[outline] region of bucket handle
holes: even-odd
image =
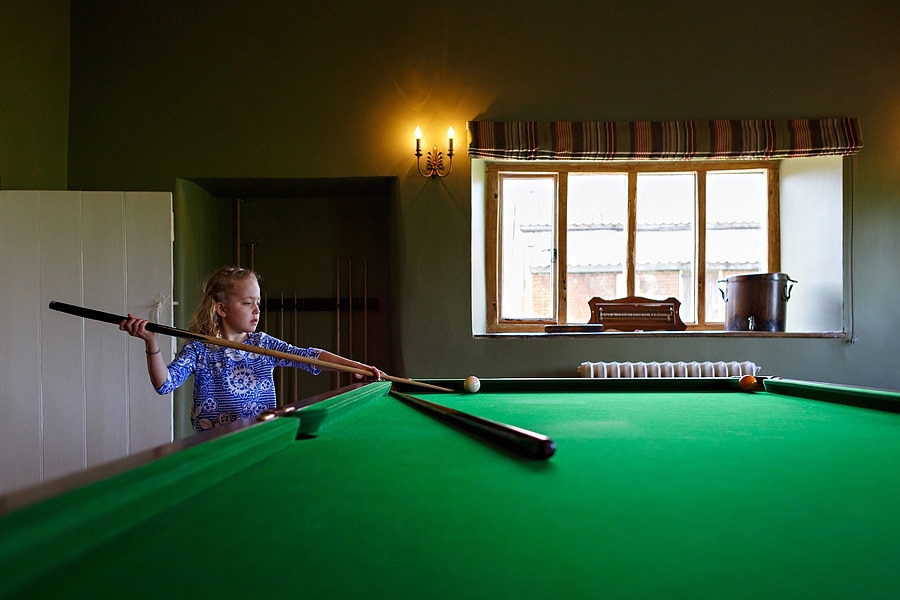
[[[786,283],[785,288],[783,300],[786,301],[790,300],[792,289],[794,284],[799,282],[788,277],[787,276],[787,281],[790,283]],[[718,290],[722,297],[723,301],[727,302],[728,300],[726,295],[726,291],[719,285]],[[718,284],[726,283],[729,281],[726,279],[722,280],[717,280]]]
[[[783,299],[786,303],[790,299],[793,286],[798,281],[791,279],[792,278],[788,277],[786,282],[790,282],[785,284],[784,295]]]

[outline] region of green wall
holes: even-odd
[[[0,4],[0,111],[0,189],[67,189],[67,145],[69,104],[69,0],[3,0]]]
[[[758,2],[477,2],[472,0],[442,5],[436,12],[421,4],[334,1],[310,9],[294,0],[142,3],[101,0],[71,3],[71,106],[68,135],[68,188],[173,190],[179,178],[212,177],[281,178],[396,177],[398,193],[390,209],[395,374],[419,377],[572,375],[581,360],[750,359],[770,374],[900,389],[895,331],[899,330],[900,182],[900,6],[894,0]],[[465,121],[475,118],[536,120],[770,118],[859,116],[866,144],[855,163],[852,239],[856,344],[834,339],[672,339],[623,337],[474,339],[470,330],[470,169],[464,152],[459,152],[450,177],[436,182],[419,177],[413,161],[413,128],[422,126],[426,148],[442,140],[449,124],[457,130],[457,150],[464,148]]]

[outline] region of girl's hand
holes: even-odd
[[[128,333],[132,336],[140,338],[146,342],[150,342],[155,339],[155,334],[146,330],[146,327],[148,320],[137,317],[131,314],[128,314],[128,318],[119,324],[119,329]]]
[[[382,372],[378,369],[370,365],[360,364],[360,368],[368,371],[372,374],[370,375],[353,374],[356,379],[374,380],[378,381],[382,380]]]

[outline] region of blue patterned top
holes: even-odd
[[[210,345],[200,341],[190,341],[184,344],[169,367],[167,381],[156,391],[160,394],[170,393],[183,384],[190,375],[194,374],[193,402],[191,412],[191,422],[195,431],[205,430],[243,418],[255,417],[265,410],[276,408],[276,398],[273,374],[274,368],[279,366],[303,368],[317,376],[321,371],[317,367],[283,358],[278,358],[226,347]],[[303,348],[294,346],[262,332],[250,333],[247,344],[310,358],[317,358],[322,350],[315,348]]]

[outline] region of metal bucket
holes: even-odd
[[[725,331],[759,331],[776,332],[785,331],[787,303],[790,298],[793,284],[797,282],[784,273],[762,273],[764,274],[737,275],[718,281],[726,284],[725,290],[719,288],[726,305]]]

